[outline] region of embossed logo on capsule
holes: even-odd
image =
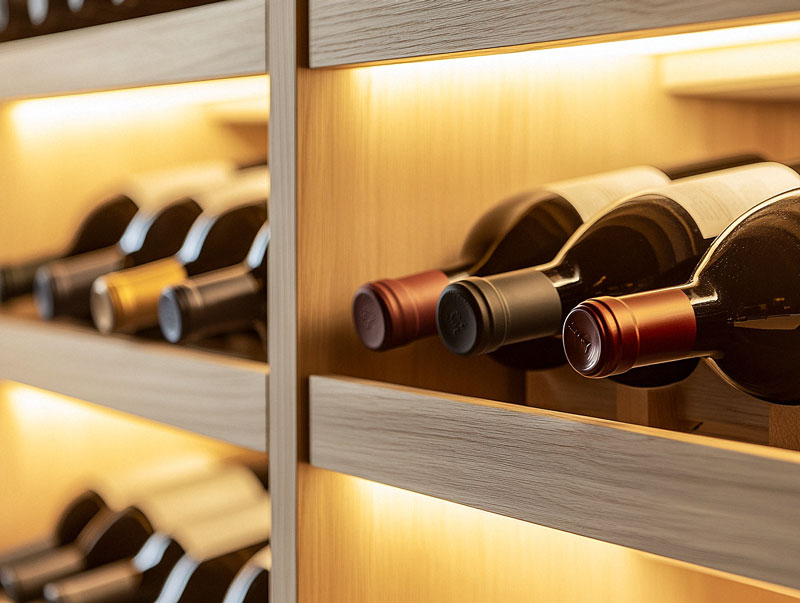
[[[466,324],[459,312],[456,310],[454,310],[449,313],[447,323],[450,330],[453,335],[457,335],[461,332],[466,328]]]
[[[592,345],[592,342],[587,340],[572,324],[567,324],[567,328],[575,337],[582,344],[584,353],[588,353]]]
[[[357,299],[356,313],[358,318],[358,322],[366,329],[370,330],[374,327],[377,320],[377,315],[374,309],[363,299]]]

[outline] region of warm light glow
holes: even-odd
[[[122,443],[128,438],[142,438],[152,444],[161,440],[179,448],[193,445],[223,450],[233,447],[182,430],[52,392],[9,381],[0,381],[0,402],[3,406],[1,413],[6,423],[11,422],[18,436],[46,440],[48,436],[58,439],[77,439],[90,445],[115,442],[115,446]]]
[[[501,68],[506,71],[519,73],[534,64],[551,63],[572,64],[576,67],[585,67],[584,61],[617,56],[654,56],[712,48],[753,44],[772,41],[800,38],[800,20],[794,20],[703,31],[626,40],[584,44],[490,55],[382,65],[360,68],[361,73],[369,73],[371,77],[394,78],[410,72],[418,76],[426,71],[437,72],[444,67],[479,73]]]
[[[268,104],[268,75],[148,87],[27,100],[14,102],[10,110],[13,123],[20,129],[59,127],[66,122],[99,126],[106,122],[118,123],[127,119],[194,109],[204,109],[219,104],[249,100]]]
[[[314,545],[344,547],[347,559],[337,558],[336,572],[362,572],[364,567],[373,568],[375,551],[380,551],[380,567],[390,567],[392,576],[407,593],[413,579],[424,585],[426,572],[438,571],[437,580],[458,580],[464,583],[446,592],[471,592],[470,581],[491,579],[496,592],[520,595],[512,601],[554,600],[587,601],[613,600],[617,603],[649,602],[658,603],[686,600],[750,600],[762,590],[797,597],[798,591],[641,552],[621,546],[517,520],[358,478],[312,469],[317,485],[325,484],[324,495],[318,502],[325,522],[314,535]],[[371,592],[387,596],[395,585],[386,583]],[[714,593],[711,597],[697,598],[707,592]],[[484,585],[473,586],[485,594]],[[333,524],[344,523],[341,530]],[[312,491],[321,496],[323,489]]]

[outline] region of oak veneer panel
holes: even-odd
[[[280,347],[292,346],[292,329],[296,328],[296,383],[289,378],[285,413],[299,413],[299,458],[307,458],[306,441],[307,376],[315,374],[340,374],[487,399],[522,402],[525,398],[524,375],[502,367],[487,358],[455,358],[435,338],[383,353],[370,352],[357,340],[350,317],[352,294],[365,280],[394,277],[452,263],[471,224],[482,212],[504,198],[546,182],[640,163],[667,164],[750,149],[781,159],[800,155],[800,106],[681,98],[667,94],[659,85],[655,58],[629,55],[609,56],[586,47],[566,51],[534,52],[346,69],[301,69],[297,72],[296,157],[296,229],[283,234],[290,254],[296,242],[297,298],[286,298],[283,314],[272,314],[272,320],[295,320],[292,304],[296,299],[296,323],[280,336],[289,338]],[[403,571],[364,575],[338,599],[345,602],[393,600],[369,594],[400,591],[404,584],[425,582],[430,569],[377,535],[394,521],[392,513],[378,514],[366,530],[336,532],[342,538],[318,542],[334,482],[311,470],[300,485],[301,498],[298,509],[298,579],[301,601],[330,601],[340,566],[332,558],[350,564],[350,551],[358,545],[361,556],[351,562],[367,568],[377,558],[389,558],[404,566]],[[460,585],[444,580],[431,601],[459,600]],[[767,417],[737,408],[755,432],[766,434]],[[550,385],[555,401],[569,399],[556,380]],[[493,547],[498,544],[488,530],[476,546]],[[457,566],[458,556],[447,556],[436,568]],[[333,520],[363,526],[344,511]],[[616,399],[613,394],[604,408],[614,418]],[[428,539],[446,538],[433,526]],[[508,600],[498,597],[476,595],[472,600]],[[276,395],[272,389],[273,429]],[[345,571],[341,584],[354,575]]]
[[[446,602],[563,603],[790,603],[798,599],[777,589],[670,560],[407,491],[302,464],[300,468],[300,512],[307,520],[300,534],[299,556],[306,579],[300,581],[299,593],[302,603],[441,603]]]
[[[266,364],[191,351],[166,344],[144,342],[133,338],[107,337],[86,329],[3,315],[0,319],[0,378],[11,380],[104,406],[260,451],[267,450],[267,385],[269,369]]]
[[[266,0],[227,0],[222,2],[104,25],[6,43],[0,47],[0,98],[18,97],[206,79],[265,73],[267,69],[266,35],[265,30]]]
[[[613,0],[599,3],[593,0],[500,0],[438,0],[310,0],[310,65],[317,67],[378,61],[556,41],[570,39],[747,17],[753,17],[798,10],[798,4],[790,0],[767,0],[757,3],[746,0],[713,0],[701,2],[678,0],[672,2],[625,0]]]
[[[317,377],[311,378],[311,463],[315,466],[360,477],[518,519],[682,561],[786,587],[800,588],[800,457],[795,453],[727,442],[719,446],[700,436],[672,436],[667,432],[644,427],[619,428],[619,424],[520,407],[350,379]]]
[[[269,136],[270,170],[271,176],[270,221],[272,236],[270,243],[268,280],[269,354],[274,364],[270,381],[270,398],[276,402],[270,406],[270,480],[272,523],[271,545],[273,554],[273,564],[270,574],[270,601],[277,603],[296,603],[298,574],[296,561],[297,513],[297,467],[300,430],[305,434],[304,406],[298,402],[297,351],[297,182],[297,129],[296,82],[298,38],[298,4],[292,0],[271,0],[269,27],[271,66],[270,88],[271,120]]]

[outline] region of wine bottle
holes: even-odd
[[[31,559],[52,549],[73,542],[90,520],[107,506],[99,494],[92,489],[81,494],[69,502],[57,519],[54,530],[50,536],[42,540],[30,543],[5,554],[0,554],[0,566]]]
[[[483,276],[541,264],[551,260],[573,232],[586,220],[614,201],[643,189],[659,186],[676,179],[729,167],[762,161],[760,157],[753,155],[742,155],[705,161],[672,168],[634,167],[546,185],[537,190],[512,197],[489,210],[471,228],[461,251],[461,258],[453,266],[424,272],[396,279],[385,279],[369,282],[358,289],[353,298],[352,313],[357,334],[366,347],[375,350],[387,350],[436,334],[436,304],[443,289],[451,282],[468,275]]]
[[[92,286],[90,306],[95,325],[102,333],[119,332],[134,332],[158,325],[158,301],[164,288],[181,282],[189,277],[239,263],[245,259],[256,235],[266,219],[269,184],[269,174],[267,168],[252,168],[234,184],[217,191],[216,206],[205,211],[192,226],[180,248],[174,256],[129,269],[110,273],[98,278]]]
[[[198,474],[193,478],[148,494],[121,511],[101,510],[85,527],[73,543],[52,550],[45,554],[0,568],[0,582],[12,598],[23,601],[42,595],[45,584],[123,559],[131,559],[154,531],[171,532],[184,523],[215,512],[248,503],[263,493],[266,479],[266,467],[260,462],[257,466],[262,475],[257,475],[250,469],[233,465],[220,465],[216,471]]]
[[[485,354],[510,343],[552,337],[560,334],[565,315],[580,302],[599,295],[617,295],[678,284],[685,281],[700,256],[724,227],[740,213],[769,197],[800,185],[800,175],[788,166],[774,163],[761,163],[683,180],[621,201],[582,226],[565,245],[553,261],[545,265],[482,278],[471,277],[449,285],[442,294],[437,311],[437,322],[442,339],[450,350],[459,354]],[[530,369],[564,361],[563,349],[556,359],[533,354],[524,359]]]
[[[617,297],[602,297],[585,301],[572,310],[565,321],[563,340],[566,355],[573,368],[585,376],[598,378],[621,373],[631,368],[693,357],[704,357],[729,382],[747,393],[770,402],[795,405],[800,404],[800,384],[794,372],[800,359],[800,287],[797,276],[800,259],[800,190],[794,190],[769,199],[739,217],[713,243],[700,260],[686,285]]]
[[[196,198],[200,192],[224,185],[236,176],[233,164],[226,162],[207,162],[173,169],[150,172],[132,178],[122,186],[125,196],[136,201],[139,209],[115,244],[46,263],[36,271],[34,281],[34,297],[40,317],[47,319],[65,315],[79,318],[89,318],[89,295],[93,281],[105,273],[169,256],[179,248],[182,239],[202,210]]]
[[[170,573],[155,603],[207,603],[211,601],[221,601],[236,575],[252,556],[267,544],[270,537],[271,525],[269,497],[264,495],[263,500],[221,516],[214,521],[204,522],[201,530],[199,525],[183,528],[174,533],[174,540],[180,543],[186,552]]]
[[[38,268],[47,263],[61,258],[74,256],[110,246],[117,242],[137,211],[136,201],[125,195],[119,195],[103,201],[91,210],[79,226],[70,242],[63,251],[54,255],[36,258],[20,264],[0,266],[0,302],[5,302],[13,298],[31,293],[33,289],[34,276]]]
[[[0,42],[15,40],[33,35],[33,29],[28,15],[27,0],[0,0]]]
[[[266,603],[269,599],[269,575],[272,565],[272,553],[269,544],[253,556],[239,572],[229,588],[222,603]]]
[[[3,566],[0,570],[0,582],[9,596],[17,602],[22,602],[42,596],[44,586],[52,580],[133,555],[152,532],[152,528],[144,515],[133,508],[118,512],[101,511],[87,525],[73,543],[57,548],[31,559]]]
[[[73,13],[83,18],[100,20],[102,22],[108,22],[138,17],[206,4],[217,0],[162,0],[154,1],[130,0],[67,0],[70,8]]]
[[[33,35],[41,35],[63,31],[99,24],[99,20],[90,18],[85,15],[77,15],[70,9],[67,0],[27,0],[28,14],[33,30]]]
[[[262,336],[266,336],[266,297],[267,253],[270,237],[269,225],[265,223],[257,235],[245,261],[239,265],[210,272],[165,288],[160,297],[158,307],[159,324],[166,340],[175,343],[220,334],[247,330],[255,326]]]
[[[115,603],[134,602],[141,603],[154,601],[161,591],[169,574],[186,552],[181,542],[187,533],[204,535],[220,526],[220,517],[238,513],[240,509],[262,504],[267,495],[264,489],[265,472],[257,476],[240,466],[238,472],[230,471],[195,488],[170,501],[161,501],[160,509],[143,509],[146,515],[159,517],[165,513],[180,516],[158,521],[159,531],[153,533],[133,557],[103,566],[84,573],[49,583],[44,589],[45,598],[52,603],[101,603],[112,599]]]
[[[87,523],[101,511],[126,506],[131,499],[194,479],[198,479],[201,475],[216,469],[217,462],[206,456],[194,454],[160,461],[157,465],[147,464],[136,469],[115,474],[103,480],[99,480],[88,489],[78,494],[67,503],[57,519],[50,535],[42,540],[33,542],[0,554],[0,566],[31,559],[54,548],[74,542]]]

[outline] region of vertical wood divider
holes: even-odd
[[[297,599],[297,480],[298,434],[297,332],[296,213],[297,186],[296,91],[298,52],[298,4],[293,0],[270,0],[268,27],[268,51],[270,58],[270,96],[271,110],[269,134],[269,150],[271,178],[270,219],[272,236],[269,258],[268,308],[269,314],[269,357],[271,365],[269,420],[270,485],[272,506],[272,536],[273,565],[270,578],[270,600],[274,603],[295,603]]]

